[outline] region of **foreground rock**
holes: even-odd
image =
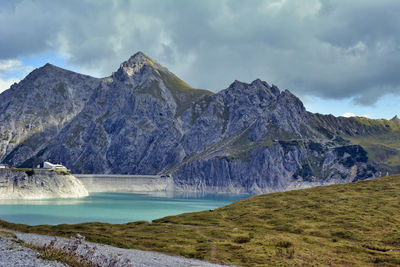
[[[106,245],[98,244],[85,241],[83,236],[68,239],[59,237],[25,233],[13,232],[19,240],[21,240],[26,243],[42,247],[47,246],[51,246],[56,249],[62,250],[65,254],[72,255],[79,259],[83,259],[83,262],[90,266],[112,266],[116,267],[141,266],[151,266],[155,267],[162,266],[190,266],[194,267],[199,266],[208,266],[212,267],[221,265],[203,261],[175,256],[166,255],[161,253],[131,249],[126,249],[118,248]]]
[[[29,170],[10,170],[4,169],[0,171],[0,199],[36,199],[59,198],[76,198],[88,196],[88,192],[80,181],[73,176],[68,174],[60,174],[52,171],[36,170],[35,171]]]
[[[0,267],[11,267],[9,266],[18,267],[25,267],[29,266],[42,267],[67,267],[67,265],[58,262],[52,261],[47,260],[39,258],[39,254],[38,252],[24,246],[16,239],[14,235],[4,231],[0,231]]]

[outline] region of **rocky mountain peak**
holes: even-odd
[[[45,73],[51,72],[58,69],[56,68],[59,68],[49,63],[47,63],[41,67],[35,69],[30,73],[28,74],[26,78],[30,79],[41,75]]]
[[[269,84],[266,82],[259,79],[257,79],[250,83],[251,86],[262,87],[270,88]]]
[[[48,81],[49,78],[51,80],[56,78],[57,79],[71,75],[86,76],[82,74],[81,74],[68,70],[58,67],[49,63],[47,63],[41,67],[35,69],[24,78],[20,83],[20,84],[24,84],[33,82],[38,79],[41,79],[45,85]]]
[[[140,52],[138,52],[132,56],[126,61],[121,64],[120,67],[114,76],[117,75],[117,77],[122,78],[130,78],[134,76],[134,75],[138,73],[142,73],[147,69],[149,68],[157,70],[166,70],[166,68],[164,67],[156,61],[152,59],[146,55],[142,52],[138,51]]]
[[[51,68],[56,67],[56,66],[52,64],[47,62],[43,67],[44,68]]]
[[[392,119],[389,120],[393,122],[399,124],[400,124],[400,120],[396,114]]]
[[[248,84],[245,83],[238,80],[235,80],[228,88],[236,90],[244,89]]]
[[[274,85],[270,86],[267,82],[257,79],[249,83],[247,83],[236,80],[228,87],[227,91],[228,91],[236,95],[237,94],[243,94],[241,93],[250,94],[255,94],[253,93],[259,90],[264,91],[268,95],[273,98],[274,98],[278,97],[281,93],[278,87]]]
[[[151,66],[160,64],[146,55],[142,52],[139,51],[132,56],[126,61],[121,64],[122,65],[126,67],[128,66],[131,67],[147,65]]]
[[[71,71],[61,68],[50,63],[47,63],[41,67],[36,70],[39,70],[41,72],[71,72],[71,73],[74,71]]]

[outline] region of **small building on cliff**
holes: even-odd
[[[64,165],[60,164],[55,164],[45,161],[37,166],[37,168],[43,169],[57,171],[55,170],[68,171],[68,170]]]

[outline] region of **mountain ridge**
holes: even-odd
[[[3,108],[4,112],[0,117],[0,160],[8,164],[29,167],[43,160],[51,160],[64,163],[76,173],[151,174],[172,172],[177,190],[221,192],[244,192],[261,193],[335,183],[341,183],[380,176],[385,168],[380,169],[368,157],[368,152],[353,138],[359,136],[387,134],[398,130],[395,121],[387,127],[385,122],[375,124],[361,119],[341,118],[307,112],[302,102],[288,90],[280,91],[278,87],[257,79],[250,83],[235,81],[227,88],[216,93],[191,87],[156,61],[139,51],[122,64],[117,71],[105,78],[95,78],[61,69],[50,64],[34,71],[18,84],[0,95],[0,100],[10,97],[16,99],[21,90],[32,88],[46,97],[46,103],[35,104],[34,96],[23,99],[31,110],[17,113],[17,105],[13,102]],[[38,132],[23,131],[16,124],[20,119],[22,113],[23,126]],[[33,117],[40,121],[36,124],[31,121]],[[44,105],[47,114],[40,110]]]

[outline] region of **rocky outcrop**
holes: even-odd
[[[73,176],[68,174],[59,174],[53,171],[25,170],[0,170],[0,199],[37,199],[60,198],[76,198],[88,196],[88,192],[80,181]]]
[[[175,188],[181,190],[223,192],[241,192],[262,193],[323,184],[339,183],[380,176],[381,172],[372,165],[364,148],[342,137],[362,134],[385,133],[391,130],[384,126],[366,124],[353,118],[339,118],[306,112],[301,101],[288,90],[281,91],[276,87],[258,79],[250,83],[235,81],[226,89],[216,93],[192,88],[154,60],[139,52],[123,63],[117,71],[110,76],[102,79],[95,79],[59,69],[53,66],[46,66],[32,73],[19,84],[0,95],[0,100],[8,98],[14,99],[25,88],[37,88],[50,99],[42,106],[47,107],[51,103],[60,105],[57,120],[32,104],[32,100],[26,99],[30,112],[36,114],[38,125],[26,119],[28,112],[23,109],[25,129],[42,127],[38,134],[23,130],[16,130],[19,119],[16,113],[17,106],[13,101],[3,107],[4,112],[0,118],[0,129],[5,129],[11,125],[10,132],[19,137],[12,144],[8,131],[0,155],[7,164],[29,167],[43,160],[63,163],[75,173],[92,174],[148,174],[169,173],[173,175]],[[57,86],[61,78],[68,93],[64,103],[60,103]]]
[[[45,148],[48,142],[57,135],[62,128],[83,109],[88,99],[101,80],[59,68],[50,64],[46,65],[33,71],[24,79],[20,83],[12,85],[9,89],[0,94],[0,161],[15,165],[19,165]],[[29,168],[34,164],[31,162]]]

